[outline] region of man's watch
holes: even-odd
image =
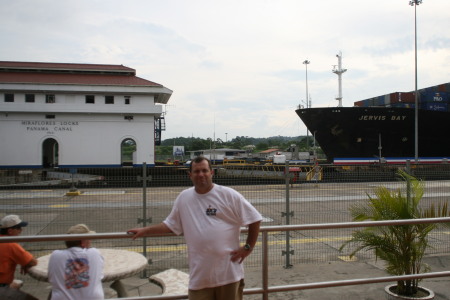
[[[249,251],[251,250],[251,247],[248,243],[243,246],[244,248],[244,250]]]

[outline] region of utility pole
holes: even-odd
[[[417,18],[416,7],[423,2],[421,1],[423,0],[413,0],[409,2],[409,5],[414,6],[414,17],[415,39],[415,134],[414,132],[415,138],[415,144],[414,142],[415,150],[415,162],[418,163],[418,109],[418,105],[419,107],[418,98],[418,91],[417,58]]]

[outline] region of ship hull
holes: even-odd
[[[335,107],[333,108],[308,108],[295,110],[297,114],[304,123],[324,152],[330,162],[337,158],[415,158],[415,108],[367,107]],[[450,157],[450,140],[448,132],[450,128],[450,112],[419,109],[418,118],[418,157]]]

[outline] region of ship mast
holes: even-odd
[[[342,54],[340,51],[336,56],[338,59],[338,63],[337,68],[334,64],[332,72],[338,75],[339,92],[338,97],[335,98],[338,102],[339,100],[338,107],[342,107],[342,74],[348,70],[346,69],[342,69]]]

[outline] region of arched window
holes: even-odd
[[[121,164],[125,166],[132,166],[134,162],[133,158],[137,148],[136,143],[133,139],[128,138],[124,140],[123,140],[121,144]]]
[[[58,143],[55,139],[51,138],[45,139],[42,145],[42,164],[43,168],[50,168],[58,166],[59,151],[59,147]]]

